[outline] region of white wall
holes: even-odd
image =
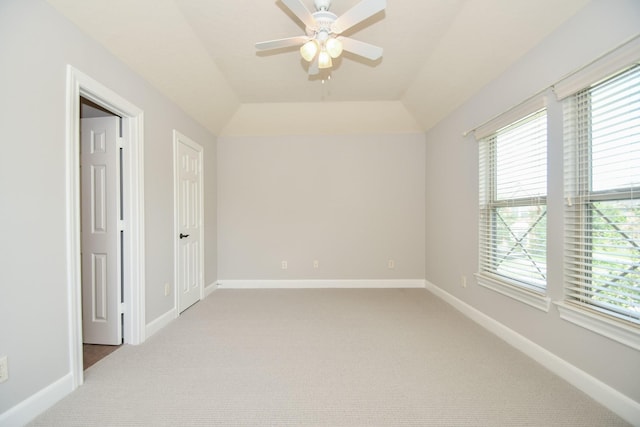
[[[640,352],[562,320],[554,306],[546,313],[473,284],[465,289],[461,285],[461,275],[472,279],[478,263],[477,239],[478,187],[478,149],[472,137],[463,138],[462,133],[509,109],[637,34],[640,29],[640,2],[633,0],[595,0],[497,79],[426,134],[426,166],[426,279],[442,289],[636,401],[640,403]],[[554,184],[549,191],[548,234],[549,244],[548,282],[549,294],[554,300],[562,298],[562,186]],[[549,150],[549,175],[556,183],[562,176],[562,123],[557,121],[548,123],[553,137]],[[560,107],[551,95],[549,109],[557,111]]]
[[[218,146],[218,179],[219,281],[227,280],[350,279],[423,279],[424,272],[424,134],[388,134],[377,135],[221,137]],[[396,267],[392,271],[386,267],[388,259],[395,259]],[[288,270],[281,270],[281,260],[288,261]],[[319,260],[319,269],[313,269],[313,260]]]
[[[0,415],[69,374],[69,316],[66,249],[65,112],[66,86],[66,65],[70,64],[143,110],[145,122],[144,134],[146,249],[146,323],[173,309],[173,295],[165,298],[163,284],[173,282],[173,231],[172,132],[174,128],[205,147],[206,281],[213,282],[216,276],[215,240],[216,188],[215,182],[216,138],[196,123],[178,108],[41,0],[2,0],[0,5],[0,128],[3,132],[0,155],[0,302],[0,354],[9,356],[9,381],[0,385]]]

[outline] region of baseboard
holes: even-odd
[[[73,382],[72,373],[68,374],[16,405],[0,415],[0,427],[17,427],[25,425],[69,394],[73,389]]]
[[[166,326],[179,316],[175,309],[172,309],[155,319],[153,321],[146,325],[145,331],[147,340],[150,337]]]
[[[391,279],[389,280],[222,280],[217,283],[218,289],[308,289],[331,288],[425,288],[425,281],[421,279],[403,279],[395,280]]]
[[[205,288],[203,290],[203,299],[207,297],[217,289],[217,283],[215,282],[205,286]]]
[[[635,401],[611,387],[514,331],[506,326],[476,309],[428,281],[424,281],[426,289],[443,300],[474,321],[500,338],[544,366],[551,371],[591,397],[633,425],[637,425],[640,419],[640,403]]]

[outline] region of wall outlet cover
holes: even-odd
[[[9,377],[8,372],[8,360],[7,356],[2,356],[4,357],[0,357],[0,383],[7,381]]]

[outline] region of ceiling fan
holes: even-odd
[[[311,13],[301,0],[280,0],[305,26],[306,35],[255,43],[256,49],[261,50],[269,50],[296,46],[301,45],[300,51],[303,58],[310,63],[309,68],[309,75],[318,75],[321,69],[327,69],[332,67],[332,60],[340,56],[343,50],[373,60],[378,60],[382,56],[383,48],[347,37],[341,36],[340,34],[386,8],[386,0],[363,0],[339,17],[335,14],[329,11],[331,0],[314,0],[315,12]]]

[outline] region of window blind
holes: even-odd
[[[547,178],[547,121],[546,110],[541,110],[525,117],[480,140],[480,222],[479,273],[515,285],[542,292],[546,287],[546,200]]]
[[[505,112],[500,114],[474,129],[473,132],[476,139],[480,140],[489,136],[495,133],[499,130],[507,127],[534,112],[539,111],[545,108],[547,104],[546,95],[537,94]]]
[[[553,88],[558,100],[562,100],[593,84],[604,80],[623,69],[628,68],[639,63],[640,53],[640,36],[636,36],[616,49],[568,76],[556,83]]]
[[[640,323],[640,65],[598,84],[582,90],[563,100],[565,153],[565,297],[568,302],[636,323]]]

